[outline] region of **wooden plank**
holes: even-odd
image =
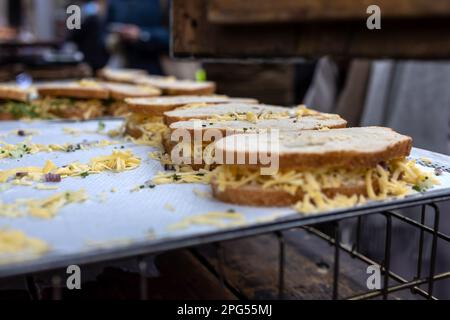
[[[278,105],[294,105],[294,66],[287,64],[273,64],[269,65],[265,64],[227,64],[225,68],[223,64],[205,63],[204,67],[209,78],[214,80],[217,85],[217,92],[230,96],[239,97],[246,97],[258,99],[262,103]]]
[[[224,271],[227,281],[239,292],[249,299],[278,299],[278,255],[279,251],[278,242],[274,235],[265,235],[247,239],[222,243],[224,255]],[[332,271],[333,251],[331,247],[325,243],[302,232],[300,240],[293,241],[288,237],[286,247],[285,282],[285,299],[330,299],[332,290]],[[348,296],[364,291],[365,280],[355,280],[354,275],[366,271],[363,265],[344,258],[342,265],[342,275],[340,279],[340,291],[343,296]],[[213,248],[207,246],[200,249],[201,254],[218,270],[218,260],[216,252]]]
[[[326,55],[350,57],[385,58],[445,59],[450,57],[450,19],[428,19],[417,20],[411,19],[382,21],[382,30],[370,30],[366,28],[365,22],[314,23],[269,25],[271,24],[239,26],[235,25],[227,26],[210,23],[207,18],[207,0],[173,0],[172,13],[172,51],[174,56],[180,58],[187,57],[223,59],[239,59],[258,58],[270,60],[277,58],[285,59],[290,58],[314,58]]]
[[[366,11],[369,5],[377,5],[381,8],[382,18],[403,18],[446,17],[450,16],[450,2],[446,0],[335,0],[247,0],[210,0],[208,8],[208,18],[210,22],[225,24],[262,23],[278,23],[350,19],[365,19],[368,15]]]

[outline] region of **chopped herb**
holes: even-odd
[[[173,180],[175,181],[179,181],[181,178],[182,177],[176,174],[173,175]]]
[[[80,177],[85,178],[88,176],[89,176],[89,172],[84,172],[80,174]]]
[[[98,126],[98,127],[97,131],[100,132],[104,130],[106,126],[104,122],[103,121],[99,121]]]

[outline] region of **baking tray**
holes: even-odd
[[[64,207],[54,219],[44,220],[31,217],[11,218],[0,217],[0,227],[20,230],[30,236],[45,240],[52,248],[48,253],[38,258],[15,263],[0,265],[0,278],[67,267],[72,264],[84,264],[155,253],[207,243],[240,238],[259,234],[368,214],[449,200],[450,196],[450,157],[420,149],[413,149],[411,157],[416,159],[427,170],[434,170],[435,166],[444,170],[439,179],[442,184],[429,191],[412,195],[405,198],[368,203],[362,206],[306,216],[296,213],[290,208],[261,208],[240,206],[223,203],[198,194],[210,192],[209,186],[196,184],[160,185],[152,189],[147,188],[136,192],[131,191],[148,180],[156,173],[164,170],[159,162],[150,158],[148,154],[156,149],[119,140],[117,145],[68,153],[60,152],[34,154],[18,159],[0,159],[0,170],[22,166],[42,166],[48,158],[59,166],[76,161],[86,163],[94,156],[110,154],[114,148],[121,146],[132,151],[143,160],[141,166],[135,170],[121,173],[103,173],[82,178],[68,178],[59,183],[57,191],[38,190],[25,186],[15,186],[5,191],[0,191],[0,197],[3,202],[10,202],[20,198],[42,198],[57,192],[84,188],[90,197],[87,202]],[[99,122],[36,121],[31,123],[21,122],[0,122],[0,140],[12,143],[22,142],[24,138],[16,134],[18,129],[36,131],[31,141],[35,143],[78,143],[85,140],[89,142],[110,139],[103,133],[97,133]],[[238,226],[191,225],[187,228],[175,230],[169,228],[185,218],[214,211],[227,211],[232,209],[245,216],[245,224]],[[121,120],[102,120],[106,127],[104,132],[121,127]],[[77,129],[79,134],[67,134],[64,128]],[[110,192],[113,187],[117,192]]]

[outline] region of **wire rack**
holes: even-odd
[[[433,202],[420,205],[421,211],[418,221],[393,210],[365,215],[346,217],[328,222],[332,227],[332,232],[324,232],[313,223],[296,227],[288,227],[275,231],[261,232],[257,235],[268,234],[275,234],[278,242],[278,254],[277,287],[279,299],[284,299],[285,283],[286,261],[290,258],[286,255],[284,233],[302,229],[330,244],[333,248],[333,273],[330,297],[335,300],[342,299],[358,300],[367,299],[389,299],[391,294],[407,290],[419,297],[426,299],[438,300],[433,294],[436,281],[450,278],[450,271],[439,273],[435,273],[438,245],[439,240],[450,243],[450,236],[439,231],[440,211],[437,203]],[[419,233],[417,257],[417,262],[415,268],[415,276],[410,280],[391,270],[391,250],[393,225],[395,221],[417,228]],[[380,289],[371,290],[352,296],[343,297],[339,293],[339,288],[341,273],[340,263],[343,255],[347,255],[353,259],[357,259],[365,264],[378,266],[382,276],[382,284]],[[382,261],[377,261],[361,252],[361,237],[363,220],[370,216],[384,216],[384,251]],[[227,280],[223,246],[221,241],[213,242],[217,257],[217,268],[213,271],[222,285],[230,290],[235,291],[233,287]],[[148,291],[145,271],[147,267],[144,254],[140,254],[133,257],[136,261],[141,277],[139,292],[142,300],[148,297]],[[348,219],[356,219],[354,240],[350,245],[341,241],[342,226]],[[24,274],[29,294],[34,299],[41,299],[34,273]],[[61,298],[61,278],[56,275],[52,277],[53,297],[57,299]],[[431,244],[429,260],[425,264],[426,234],[431,235]],[[241,239],[255,236],[242,234]],[[196,245],[184,247],[194,249]],[[425,223],[431,219],[432,223],[429,225]],[[51,268],[46,272],[52,272]]]

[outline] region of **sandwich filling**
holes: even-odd
[[[144,114],[134,113],[126,117],[125,127],[126,133],[134,138],[136,138],[135,142],[147,145],[161,148],[163,136],[167,135],[169,128],[164,124],[162,116],[152,116]]]
[[[213,181],[217,185],[219,192],[224,192],[229,188],[234,189],[248,186],[259,187],[264,190],[271,190],[282,191],[298,200],[295,206],[300,212],[307,213],[342,207],[364,203],[368,200],[383,200],[389,197],[403,197],[415,191],[423,191],[439,183],[433,174],[425,172],[418,167],[413,160],[401,159],[395,159],[386,163],[382,163],[373,168],[322,168],[306,170],[281,170],[273,175],[260,175],[259,169],[252,169],[240,166],[224,165],[215,169]]]

